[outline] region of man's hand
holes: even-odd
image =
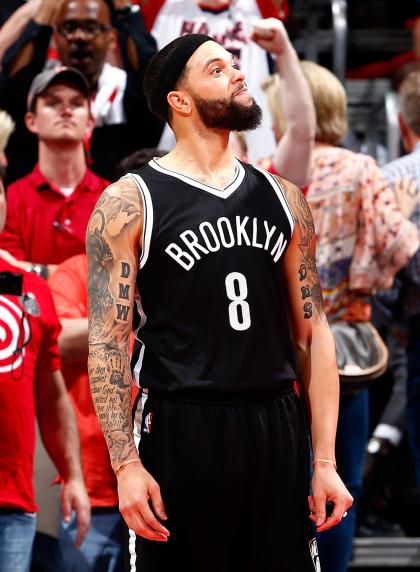
[[[159,485],[141,464],[136,463],[126,466],[121,472],[118,477],[119,508],[129,528],[139,535],[146,539],[167,542],[170,532],[159,522],[158,518],[162,520],[167,520],[164,505],[161,497]]]
[[[251,39],[266,51],[279,56],[285,49],[291,45],[286,31],[282,22],[274,18],[268,18],[263,20],[262,20],[255,25],[251,34]]]
[[[0,249],[0,257],[8,263],[14,266],[23,270],[26,270],[28,263],[17,259],[11,254],[7,251],[3,249]]]
[[[88,531],[90,524],[90,504],[84,483],[80,480],[73,479],[64,483],[62,490],[61,498],[63,518],[66,523],[70,521],[73,509],[75,511],[78,525],[75,544],[76,548],[79,548],[83,541]]]
[[[344,514],[353,505],[353,499],[334,468],[328,465],[324,466],[320,464],[315,464],[312,482],[312,496],[308,496],[309,506],[311,512],[310,519],[316,524],[317,532],[325,531],[340,523]],[[334,506],[332,514],[327,517],[326,512],[326,504],[329,500]]]
[[[37,10],[34,16],[34,20],[41,25],[46,25],[53,26],[64,2],[64,0],[42,0],[39,5]]]

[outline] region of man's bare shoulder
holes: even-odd
[[[136,229],[138,233],[142,225],[143,211],[143,204],[135,181],[130,177],[124,177],[106,188],[101,195],[90,218],[88,229],[92,230],[99,225],[106,233],[109,237],[117,237],[127,226]]]
[[[297,185],[278,175],[273,175],[283,190],[293,214],[296,220],[300,222],[302,219],[302,214],[304,220],[308,221],[308,217],[312,222],[312,216],[308,204],[302,191]]]
[[[102,193],[97,203],[96,208],[101,208],[102,206],[110,204],[112,206],[124,200],[140,204],[140,197],[138,188],[136,183],[132,177],[125,176],[108,186]]]

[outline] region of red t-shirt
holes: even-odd
[[[70,257],[85,252],[85,237],[88,220],[101,193],[109,182],[87,169],[83,178],[72,194],[68,198],[56,187],[47,182],[37,164],[32,172],[9,186],[6,225],[4,231],[0,237],[0,248],[5,249],[18,259],[44,264],[58,264]]]
[[[61,327],[55,311],[50,291],[45,281],[33,274],[24,272],[23,276],[24,312],[20,297],[11,295],[0,295],[0,425],[1,429],[0,446],[0,507],[11,507],[34,513],[37,509],[34,498],[33,481],[35,438],[35,414],[34,383],[42,383],[42,375],[36,380],[35,373],[36,368],[49,371],[60,370],[60,361],[57,340]],[[8,271],[22,273],[20,269],[15,268],[0,258],[0,272]]]
[[[68,390],[73,402],[77,416],[81,447],[82,466],[86,486],[92,507],[118,506],[118,500],[116,479],[110,463],[108,449],[98,420],[95,412],[90,391],[86,359],[67,365],[63,363],[62,369]],[[88,313],[87,302],[87,255],[78,255],[67,260],[59,266],[49,280],[50,285],[59,318],[87,318]]]

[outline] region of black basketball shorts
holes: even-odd
[[[170,532],[169,542],[155,542],[131,534],[131,571],[148,572],[167,572],[172,569],[187,572],[312,572],[320,570],[319,561],[313,526],[309,518],[308,497],[310,486],[309,438],[302,404],[294,390],[290,389],[281,394],[215,399],[211,396],[198,401],[190,397],[176,397],[150,393],[138,396],[136,421],[141,423],[139,453],[145,467],[159,483],[168,518],[164,523]]]

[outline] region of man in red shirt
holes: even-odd
[[[63,524],[60,531],[60,547],[63,559],[69,570],[76,569],[80,572],[101,569],[111,572],[124,572],[124,522],[118,508],[117,482],[110,463],[108,449],[93,404],[89,386],[87,367],[88,345],[87,270],[87,258],[84,254],[72,257],[60,264],[49,281],[57,313],[63,328],[59,338],[59,345],[63,366],[63,375],[76,412],[80,434],[82,465],[87,490],[92,508],[91,526],[80,551],[74,549],[74,540],[77,524],[75,520]]]
[[[72,509],[76,511],[79,526],[76,543],[79,547],[89,527],[89,502],[84,485],[80,462],[79,441],[74,412],[66,391],[60,368],[60,361],[57,342],[60,326],[49,290],[44,281],[30,273],[23,273],[0,256],[0,423],[2,434],[0,445],[0,553],[1,569],[7,572],[27,572],[35,530],[37,505],[35,503],[33,485],[35,434],[35,415],[38,420],[43,443],[54,462],[63,480],[62,503],[64,518],[69,520]],[[0,176],[0,233],[3,229],[6,213],[6,203],[1,171]]]
[[[89,104],[89,90],[84,76],[75,69],[62,67],[43,72],[34,78],[28,97],[28,110],[25,120],[28,129],[38,136],[39,162],[30,174],[10,185],[8,192],[8,213],[5,230],[0,240],[0,248],[9,253],[8,261],[23,269],[34,271],[46,278],[54,271],[56,265],[68,258],[85,251],[84,241],[87,223],[94,206],[108,182],[97,176],[87,168],[83,142],[93,125]]]

